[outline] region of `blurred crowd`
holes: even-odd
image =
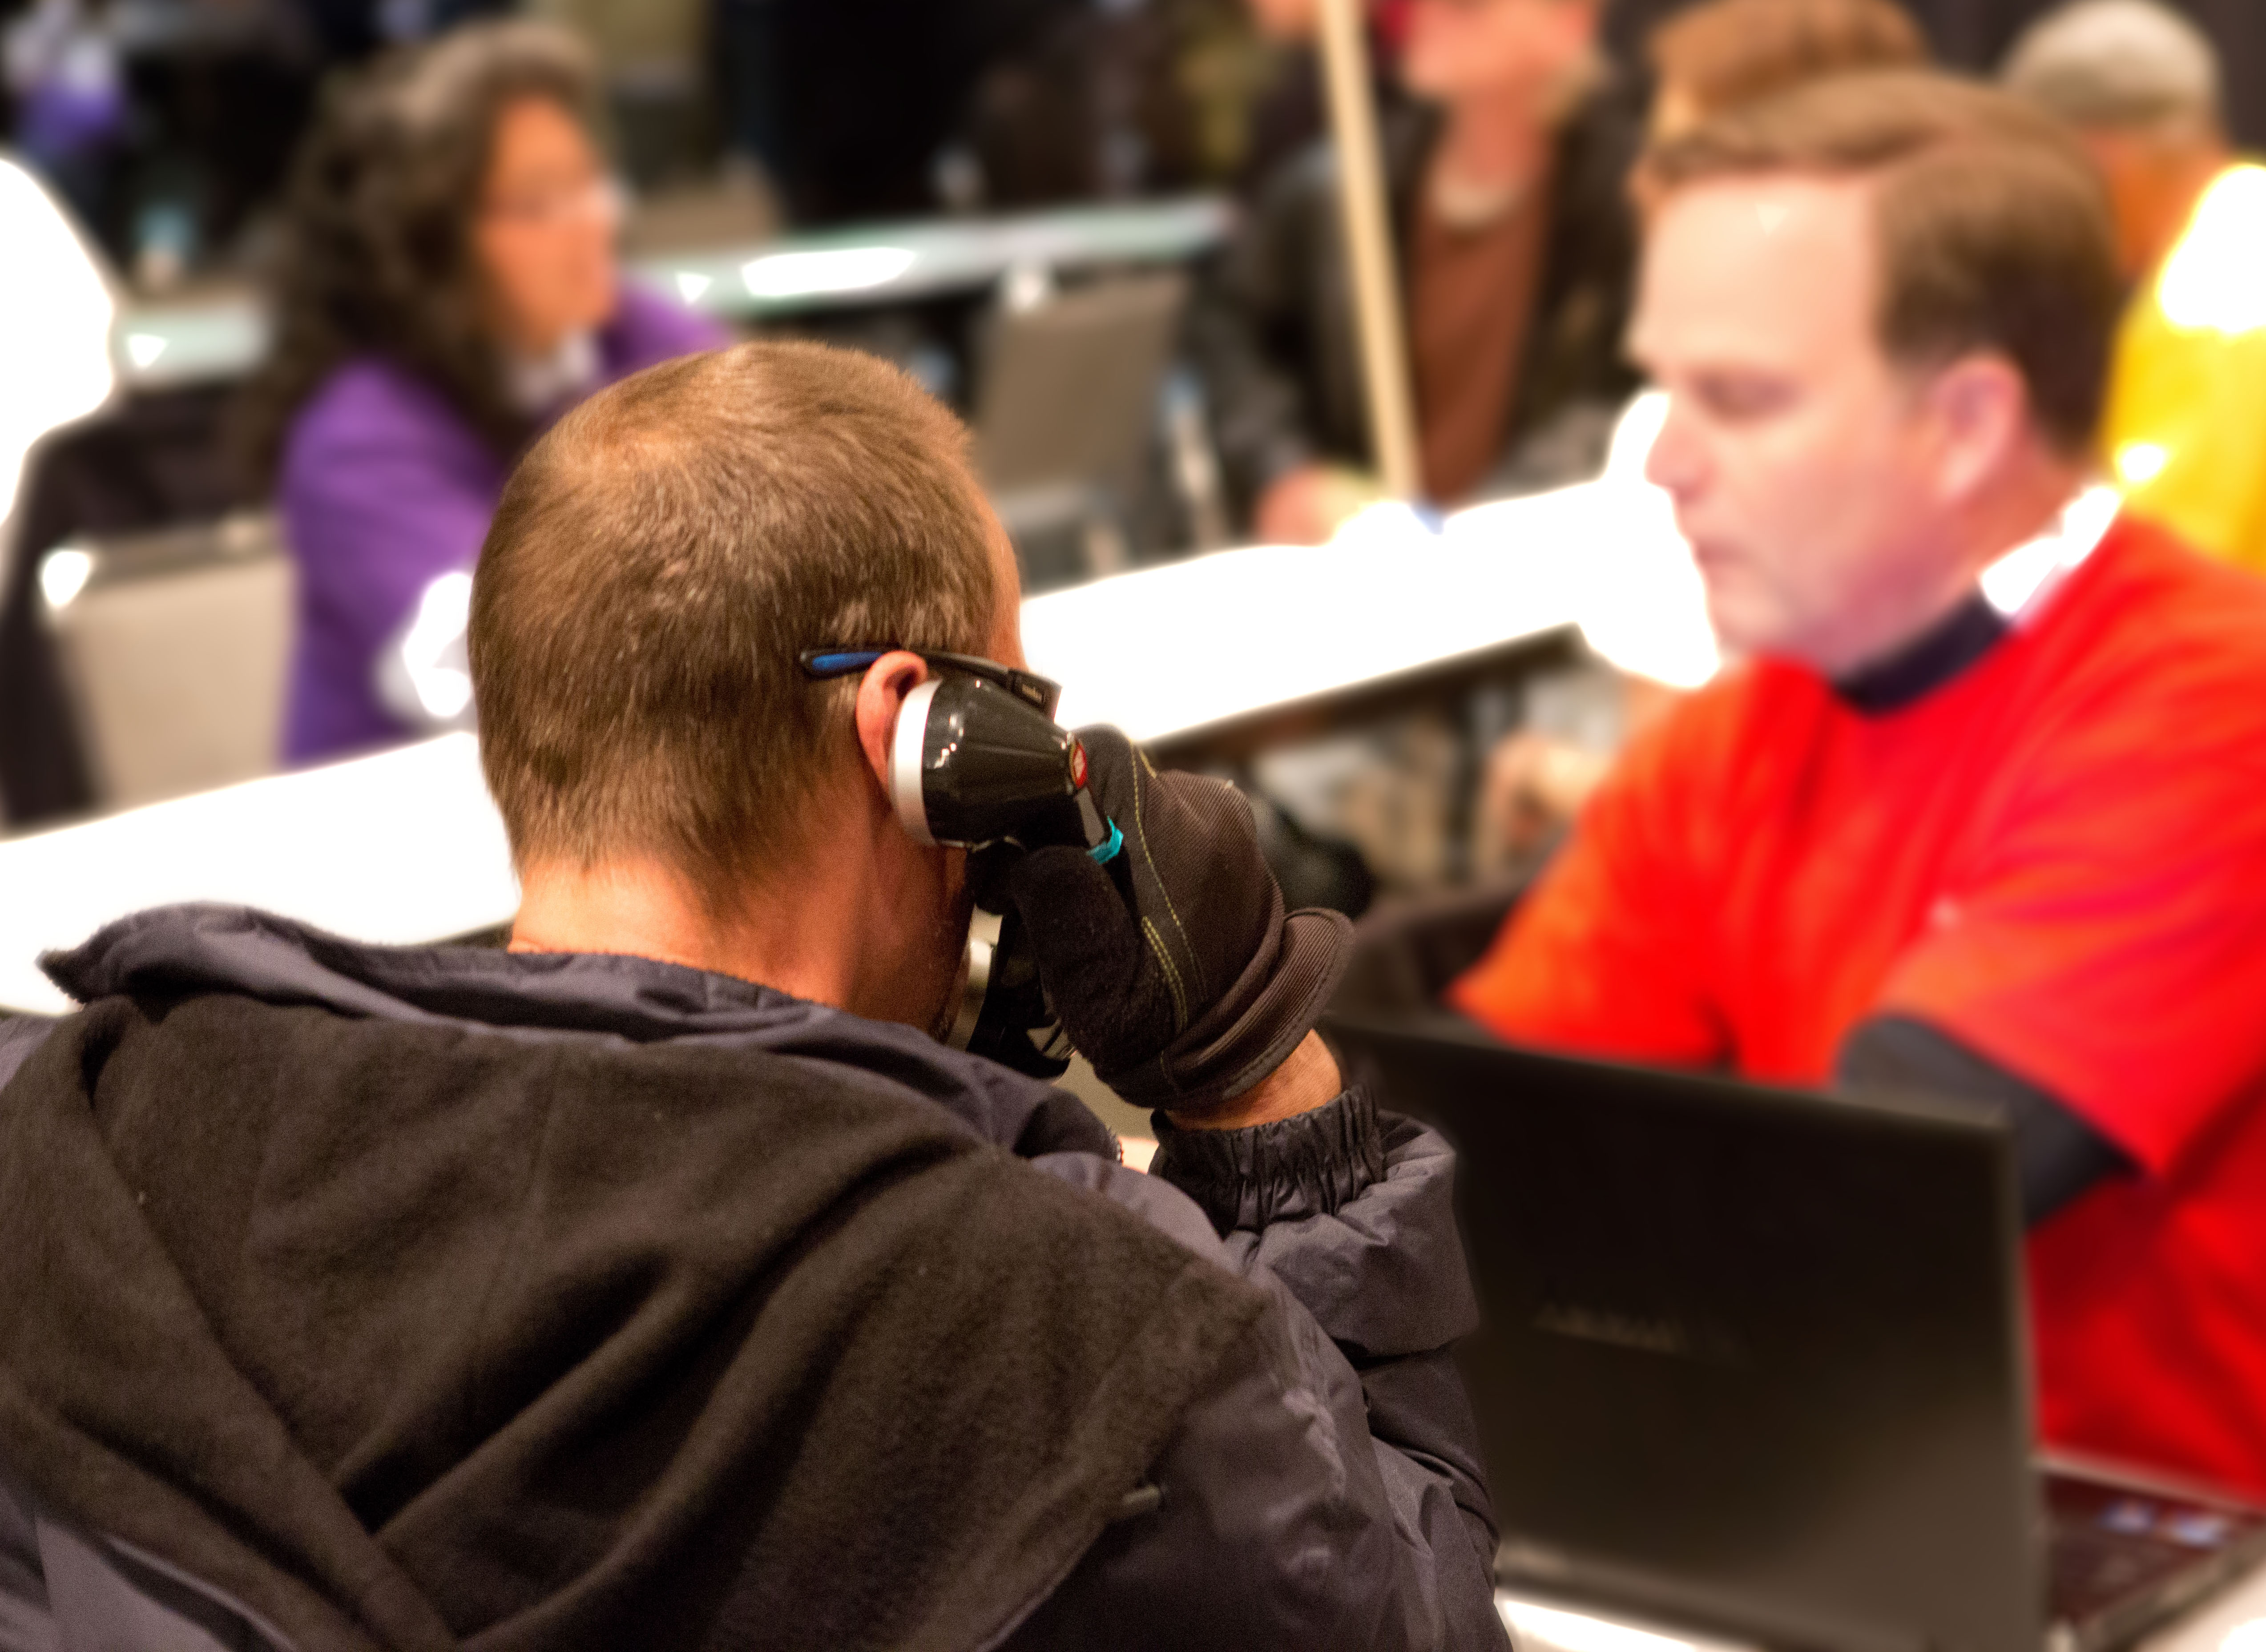
[[[564,405],[625,371],[727,336],[720,325],[621,278],[619,250],[903,214],[969,215],[1221,190],[1240,203],[1232,236],[1196,267],[1173,374],[1216,496],[1148,530],[1139,548],[1160,554],[1226,530],[1268,543],[1319,543],[1379,493],[1310,0],[961,0],[961,4],[564,5],[515,20],[457,4],[295,4],[278,0],[36,0],[6,22],[7,112],[18,154],[142,295],[248,287],[264,294],[272,343],[250,384],[118,414],[164,428],[93,453],[55,451],[16,513],[8,629],[14,705],[0,751],[11,814],[26,822],[90,804],[59,735],[28,727],[62,691],[40,672],[29,565],[73,534],[164,526],[273,500],[296,573],[296,640],[281,753],[295,763],[367,749],[435,724],[393,648],[472,559],[511,458]],[[1910,11],[1891,0],[1715,0],[1670,9],[1586,0],[1391,0],[1369,14],[1390,216],[1399,243],[1424,496],[1444,508],[1591,477],[1639,381],[1624,346],[1642,209],[1630,171],[1641,143],[1821,74],[1928,62],[1932,36],[1969,57],[1994,53],[2007,84],[2080,133],[2113,196],[2131,304],[2101,446],[2121,486],[2197,543],[2227,556],[2266,560],[2266,515],[2251,479],[2266,410],[2244,264],[2259,245],[2261,174],[2238,164],[2226,62],[2197,20],[2153,3]],[[1543,841],[1601,769],[1602,755],[1528,740],[1496,758],[1493,814]],[[897,357],[968,408],[969,376],[922,333],[882,323],[853,341]],[[2204,16],[2237,47],[2248,23]]]

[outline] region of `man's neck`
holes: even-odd
[[[1889,637],[1825,672],[1838,682],[1857,681],[1903,655],[1944,626],[1959,610],[1975,597],[1981,574],[2007,553],[2049,532],[2088,479],[2081,465],[2040,453],[1953,522],[1951,530],[1958,535],[1963,553],[1943,559],[1944,577],[1933,589],[1919,594]]]
[[[523,870],[523,901],[513,928],[510,949],[523,952],[610,954],[647,958],[757,983],[813,1002],[848,1008],[854,982],[854,961],[836,942],[838,932],[830,926],[795,921],[791,912],[745,905],[726,916],[709,911],[683,876],[657,860],[636,859],[588,867],[562,865],[530,866]]]

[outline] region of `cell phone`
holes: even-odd
[[[915,842],[968,848],[976,902],[968,943],[966,984],[947,1042],[1033,1076],[1056,1078],[1067,1069],[1070,1048],[1045,998],[1036,966],[1005,893],[1005,873],[1015,856],[1045,845],[1081,847],[1106,861],[1122,840],[1096,805],[1087,784],[1086,754],[1075,735],[1021,698],[983,678],[945,674],[925,679],[906,697],[893,732],[888,784],[894,811]]]

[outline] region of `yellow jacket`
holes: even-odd
[[[2266,573],[2266,166],[2239,163],[2220,174],[2201,197],[2188,226],[2153,277],[2136,295],[2120,326],[2103,428],[2105,450],[2131,507],[2169,527],[2197,548]]]

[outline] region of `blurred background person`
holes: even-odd
[[[1422,103],[1384,111],[1383,138],[1392,212],[1400,239],[1425,493],[1443,505],[1594,472],[1614,415],[1635,383],[1619,354],[1634,240],[1623,186],[1640,135],[1636,108],[1597,49],[1598,0],[1415,0],[1407,9],[1398,71],[1400,88]],[[1375,489],[1357,474],[1369,463],[1370,443],[1333,161],[1326,143],[1296,156],[1263,186],[1240,241],[1224,259],[1218,303],[1199,321],[1199,356],[1208,370],[1220,454],[1261,542],[1319,543]]]
[[[2092,453],[2121,296],[2106,199],[2083,154],[2052,122],[2005,92],[1911,73],[1838,77],[1722,116],[1653,153],[1657,189],[1631,345],[1670,398],[1648,465],[1694,550],[1719,636],[1746,658],[1680,704],[1628,752],[1452,1002],[1504,1036],[1561,1049],[1777,1082],[1921,1092],[2009,1122],[2026,1217],[2042,1436],[2059,1446],[2266,1491],[2266,1023],[2255,1013],[2254,962],[2266,949],[2266,584],[2194,552],[2095,485]]]
[[[275,347],[246,405],[253,457],[273,474],[286,537],[298,568],[298,631],[282,736],[287,760],[303,763],[385,743],[419,731],[418,706],[406,704],[384,659],[438,580],[470,568],[514,457],[540,426],[588,391],[656,362],[722,341],[715,326],[621,281],[616,266],[617,198],[593,135],[593,75],[574,38],[541,23],[508,22],[471,25],[342,89],[322,114],[294,182],[276,298]]]
[[[2266,168],[2238,159],[2224,129],[2218,61],[2209,40],[2185,18],[2153,0],[2078,0],[2036,23],[2019,40],[2005,68],[2005,82],[2067,122],[2100,169],[2115,210],[2120,264],[2135,289],[2121,329],[2102,434],[2102,448],[2134,508],[2166,523],[2198,547],[2266,573]]]
[[[1717,115],[1834,74],[1923,66],[1927,61],[1927,42],[1908,12],[1892,0],[1703,0],[1660,24],[1647,41],[1646,56],[1655,79],[1648,125],[1653,142],[1665,142]],[[1481,817],[1496,849],[1512,864],[1529,864],[1547,851],[1611,769],[1617,746],[1673,703],[1675,691],[1641,678],[1626,678],[1618,716],[1608,720],[1614,739],[1608,744],[1584,743],[1541,727],[1516,733],[1489,753],[1480,800]]]

